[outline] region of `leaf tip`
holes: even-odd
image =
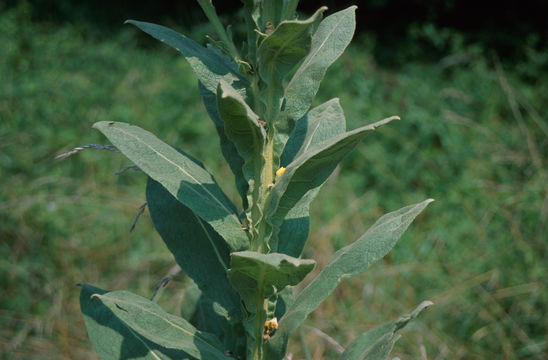
[[[411,317],[414,318],[420,313],[427,308],[435,304],[433,302],[429,300],[424,300],[426,301],[421,302],[417,307],[411,314]]]

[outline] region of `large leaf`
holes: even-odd
[[[241,158],[244,160],[243,171],[244,178],[248,181],[252,190],[255,177],[260,176],[264,161],[262,154],[266,138],[266,133],[260,122],[259,118],[247,104],[241,96],[232,86],[221,80],[217,92],[217,99],[218,109],[220,117],[223,122],[226,135],[234,144]]]
[[[433,200],[429,199],[419,203],[408,206],[382,216],[366,233],[353,243],[337,251],[327,265],[317,277],[300,293],[279,323],[279,329],[268,345],[269,359],[282,359],[290,333],[303,323],[306,317],[320,305],[331,293],[343,279],[353,277],[363,272],[372,264],[386,255],[393,247],[417,215]]]
[[[217,105],[217,94],[210,91],[199,81],[199,90],[203,100],[204,105],[209,116],[215,125],[220,142],[221,151],[235,177],[236,187],[242,199],[242,205],[243,209],[247,209],[248,205],[247,195],[248,193],[248,183],[244,177],[243,170],[244,161],[238,152],[234,143],[228,139],[224,128],[224,124],[219,115]]]
[[[283,111],[276,122],[277,136],[275,147],[275,153],[280,154],[289,135],[292,131],[297,120],[301,118],[308,110],[318,90],[327,69],[343,52],[350,42],[355,30],[355,5],[327,17],[320,23],[317,30],[313,36],[310,51],[286,87],[284,93],[284,102]]]
[[[104,121],[93,124],[93,127],[99,130],[125,155],[150,177],[160,183],[179,201],[211,225],[223,238],[232,250],[236,251],[248,248],[248,237],[242,229],[236,213],[235,207],[222,191],[212,176],[192,159],[179,152],[149,132],[131,124]]]
[[[122,321],[107,307],[99,301],[90,299],[93,294],[104,294],[107,292],[101,289],[85,284],[81,283],[80,305],[89,337],[97,353],[102,360],[141,360],[178,359],[192,359],[184,350],[169,349],[147,339],[130,328]]]
[[[155,24],[131,20],[126,21],[126,23],[132,24],[153,37],[176,49],[184,55],[196,75],[205,88],[215,94],[219,81],[222,79],[231,84],[238,89],[244,89],[248,84],[247,79],[239,73],[237,65],[227,56],[219,50],[211,47],[205,48],[198,43],[171,29]]]
[[[258,49],[257,55],[259,66],[259,73],[266,86],[262,95],[262,99],[267,107],[267,114],[266,118],[267,122],[271,122],[275,119],[279,112],[283,95],[283,80],[290,72],[305,56],[310,48],[311,36],[313,29],[313,25],[322,17],[322,13],[328,8],[322,7],[312,16],[306,20],[298,20],[284,21],[277,26],[275,30],[262,41]],[[281,5],[281,2],[277,1]]]
[[[216,105],[216,92],[218,84],[222,78],[244,95],[248,83],[247,79],[238,72],[238,67],[230,58],[219,50],[212,47],[205,47],[179,33],[165,27],[151,23],[129,20],[126,22],[132,24],[153,37],[176,49],[183,54],[193,70],[199,81],[199,88],[206,108],[217,129],[220,140],[222,152],[235,176],[236,184],[243,201],[243,207],[246,208],[247,183],[244,179],[241,168],[243,164],[233,145],[225,136],[222,122],[219,122]]]
[[[224,353],[225,349],[218,339],[213,335],[196,329],[184,319],[167,313],[156,304],[144,298],[126,291],[115,291],[102,294],[98,293],[91,296],[92,300],[100,301],[114,313],[130,330],[139,336],[166,348],[183,351],[198,359],[230,359]]]
[[[238,320],[241,316],[240,311],[240,301],[238,296],[231,287],[226,274],[230,260],[230,249],[226,243],[214,229],[191,210],[176,199],[158,182],[149,178],[146,189],[147,201],[152,220],[156,229],[174,256],[176,261],[187,275],[197,284],[202,293],[216,302],[225,309],[232,321]]]
[[[372,130],[397,118],[392,117],[333,137],[309,148],[293,160],[287,167],[284,173],[277,179],[268,199],[266,219],[271,227],[271,234],[270,245],[272,249],[277,249],[278,231],[286,215],[308,191],[313,190],[321,186],[342,159],[351,152],[360,141]]]
[[[429,301],[424,301],[410,314],[404,315],[393,321],[384,324],[361,335],[354,340],[344,351],[339,360],[383,360],[387,359],[389,354],[398,338],[395,333],[402,329],[411,321],[415,318],[426,308],[434,304]]]
[[[345,133],[346,123],[343,111],[337,98],[335,98],[310,110],[304,117],[299,120],[284,149],[281,159],[282,166],[287,166],[298,155],[304,153],[312,146],[327,140],[335,136]],[[278,247],[275,251],[296,257],[300,256],[307,239],[309,231],[309,207],[311,202],[318,193],[320,186],[316,188],[308,191],[286,215],[281,226],[278,236]]]

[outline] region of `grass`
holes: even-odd
[[[327,333],[343,345],[365,330],[407,312],[425,298],[437,304],[423,314],[399,342],[394,353],[402,359],[418,359],[426,353],[429,359],[541,359],[547,355],[548,261],[546,242],[548,209],[547,174],[548,135],[546,115],[536,113],[548,102],[548,81],[541,69],[547,55],[530,52],[529,59],[515,65],[463,46],[438,63],[410,62],[395,68],[382,68],[369,54],[371,44],[366,38],[356,42],[328,73],[316,102],[340,96],[350,128],[396,114],[404,119],[371,134],[341,166],[312,206],[312,234],[304,253],[324,266],[333,252],[357,238],[383,213],[431,196],[438,200],[419,218],[389,256],[360,277],[345,282],[309,320],[302,333],[312,359],[336,358],[336,351],[310,327]],[[131,234],[129,228],[144,199],[144,174],[130,170],[118,176],[113,173],[131,163],[119,154],[89,149],[61,162],[53,157],[78,145],[106,142],[90,125],[99,120],[132,122],[203,160],[231,198],[237,198],[229,170],[222,162],[214,128],[205,114],[192,73],[182,57],[161,44],[143,46],[143,37],[128,27],[109,37],[91,36],[85,28],[68,25],[61,27],[30,23],[23,10],[0,13],[0,162],[3,185],[0,189],[0,359],[97,359],[87,338],[79,310],[77,282],[82,281],[111,289],[127,289],[147,297],[174,262],[154,230],[146,211]],[[160,301],[168,311],[179,313],[185,279],[171,283]],[[295,359],[304,357],[298,335],[290,345]],[[454,55],[464,60],[450,65]]]

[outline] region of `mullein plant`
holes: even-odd
[[[315,261],[300,257],[309,233],[309,211],[311,202],[340,161],[368,134],[378,127],[398,118],[394,116],[350,131],[346,130],[345,118],[337,97],[312,108],[312,103],[328,67],[340,56],[351,40],[355,29],[355,5],[323,18],[326,7],[322,7],[306,20],[295,17],[298,0],[242,0],[247,31],[245,41],[238,49],[229,28],[223,27],[210,0],[197,0],[215,29],[217,37],[206,47],[166,27],[133,20],[127,22],[179,51],[186,59],[195,73],[206,110],[217,131],[223,155],[234,175],[241,203],[236,206],[224,193],[202,163],[182,150],[166,144],[148,131],[131,124],[100,121],[92,126],[103,133],[113,145],[147,175],[146,198],[154,226],[181,268],[194,281],[185,291],[181,317],[167,313],[153,301],[126,291],[107,291],[81,283],[81,307],[90,339],[101,359],[260,359],[277,360],[286,357],[288,338],[337,286],[344,279],[356,276],[387,254],[413,220],[432,200],[427,200],[384,215],[356,241],[336,252],[325,268],[296,296],[293,290],[315,266]],[[373,329],[356,338],[340,355],[339,360],[386,359],[398,337],[396,333],[431,303],[426,300],[411,313]]]

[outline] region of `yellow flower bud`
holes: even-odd
[[[276,172],[276,178],[280,177],[284,172],[286,168],[284,167],[280,167]]]

